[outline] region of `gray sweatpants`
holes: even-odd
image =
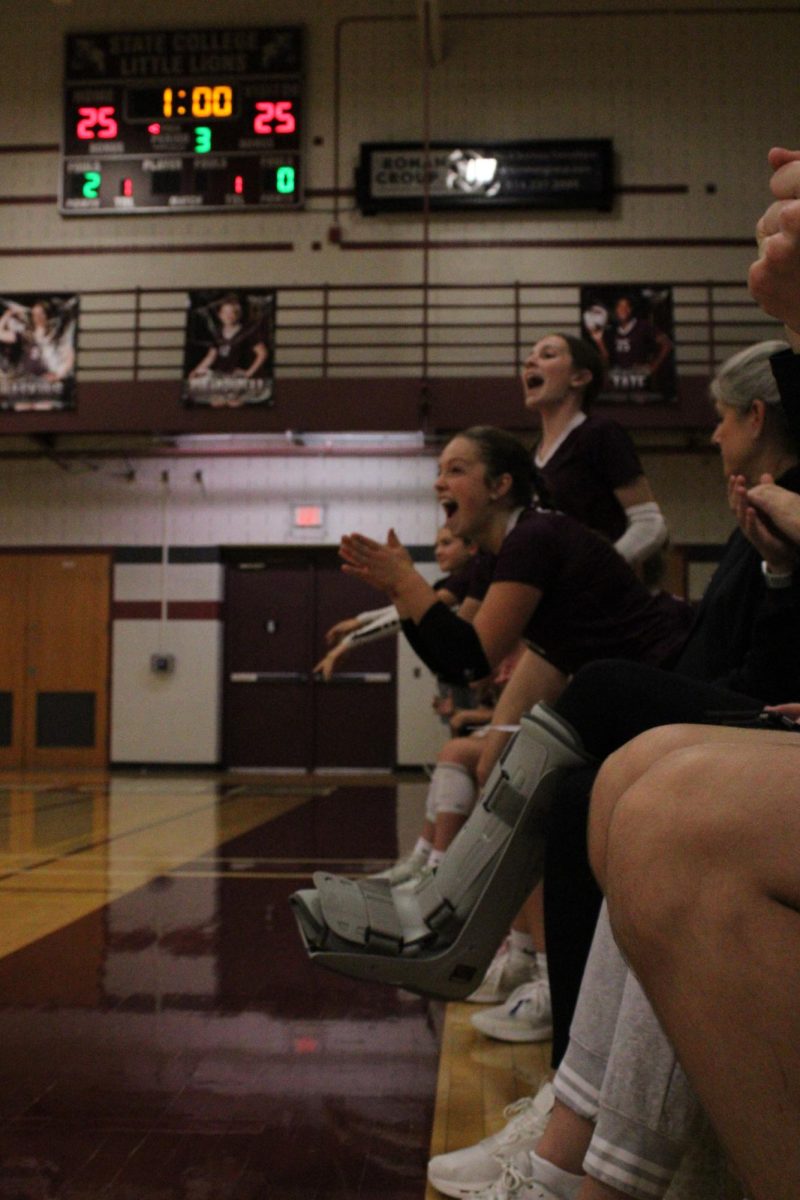
[[[555,1095],[569,1108],[596,1124],[584,1165],[587,1174],[640,1200],[663,1197],[694,1132],[702,1123],[699,1104],[637,980],[628,969],[612,936],[605,903],[600,916],[570,1032],[570,1044],[554,1080]]]

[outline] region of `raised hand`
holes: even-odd
[[[755,493],[762,487],[769,495],[773,490],[793,497],[800,504],[798,497],[775,485],[769,476],[764,476],[757,488],[749,489],[743,476],[731,476],[729,483],[729,497],[734,514],[742,531],[766,563],[769,570],[774,574],[789,574],[796,568],[798,560],[797,548],[768,511],[769,499],[766,504],[755,497]]]
[[[775,200],[757,222],[756,233],[760,256],[750,267],[748,281],[752,296],[768,314],[784,322],[791,332],[799,335],[794,349],[800,349],[800,151],[774,147],[768,155],[774,173],[769,184]]]
[[[410,554],[401,543],[394,530],[389,530],[386,543],[382,544],[364,535],[356,533],[342,537],[339,554],[343,561],[342,571],[362,579],[376,588],[393,597],[406,577],[415,571]]]

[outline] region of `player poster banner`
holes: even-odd
[[[79,304],[78,296],[71,293],[13,293],[0,295],[0,410],[21,411],[50,411],[74,408],[77,331]]]
[[[183,402],[188,406],[235,407],[272,403],[276,294],[275,289],[217,290],[189,291],[184,362]]]
[[[676,372],[674,347],[672,289],[667,286],[627,285],[589,285],[581,288],[580,301],[582,335],[599,349],[607,365],[607,386],[597,399],[607,402],[632,402],[637,403],[674,402],[676,398]]]

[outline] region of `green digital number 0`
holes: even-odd
[[[292,194],[295,190],[295,171],[293,167],[289,166],[282,166],[277,169],[276,178],[276,190],[281,194]]]
[[[202,154],[210,152],[212,143],[212,133],[210,127],[204,126],[197,126],[194,131],[195,137],[195,153]]]

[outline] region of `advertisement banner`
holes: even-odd
[[[669,286],[653,285],[588,285],[581,288],[580,300],[582,336],[599,349],[607,365],[607,386],[597,399],[602,402],[632,402],[637,403],[674,402],[676,398],[676,375],[674,346],[672,290]]]
[[[18,293],[0,295],[0,411],[50,411],[74,408],[75,388],[75,373],[79,303],[78,296],[70,293]]]
[[[217,289],[188,292],[184,365],[183,401],[188,406],[225,407],[229,408],[272,403],[273,383],[276,292],[272,289]]]

